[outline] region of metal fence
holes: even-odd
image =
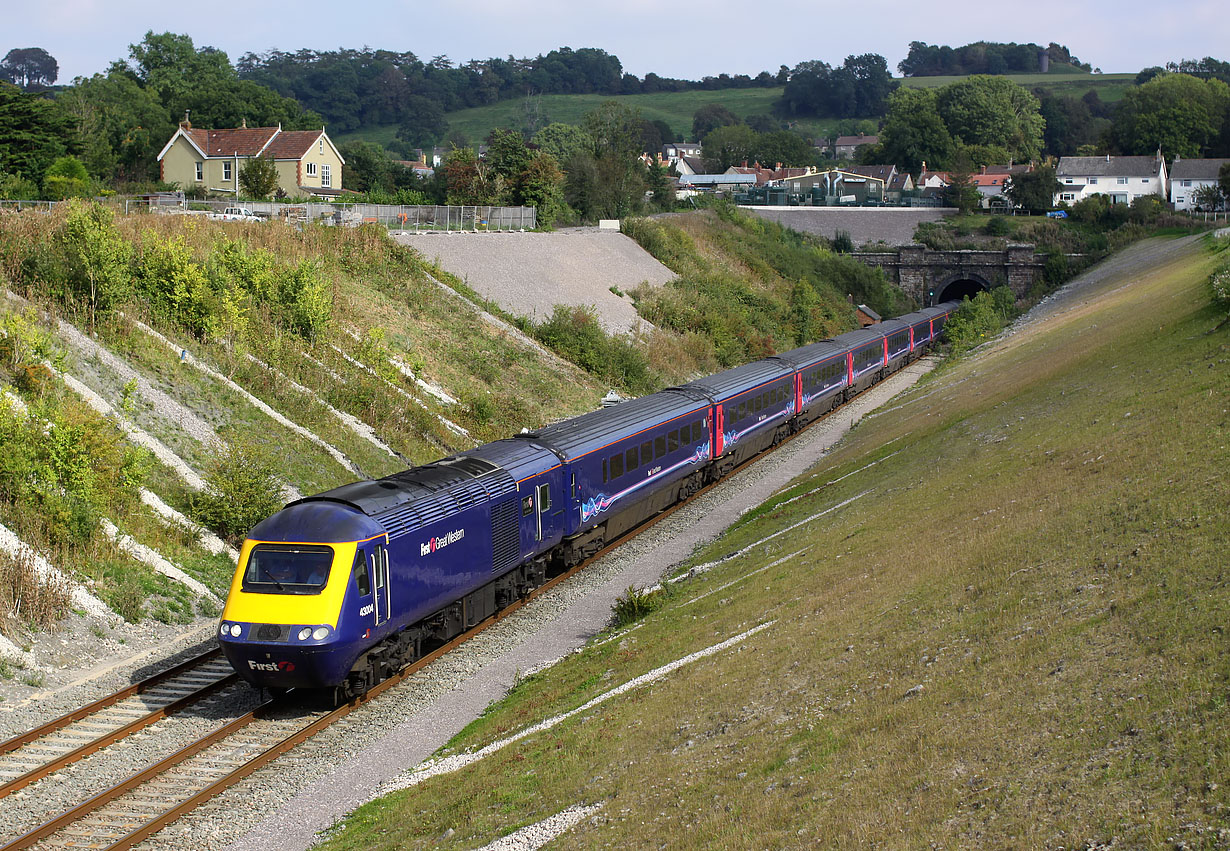
[[[385,205],[362,203],[334,203],[325,201],[301,203],[202,201],[175,201],[165,198],[150,199],[99,199],[119,208],[126,214],[149,213],[221,213],[226,207],[241,206],[257,215],[294,224],[316,223],[335,226],[352,226],[373,223],[395,230],[417,231],[514,232],[532,230],[537,226],[536,207],[401,205]],[[0,209],[24,210],[31,209],[51,210],[58,202],[46,201],[0,200]]]
[[[363,203],[336,203],[320,201],[303,203],[245,202],[239,204],[255,214],[294,223],[318,223],[327,225],[356,227],[362,224],[375,223],[394,230],[422,231],[510,232],[532,230],[537,226],[535,207],[416,205],[386,205]],[[207,206],[212,212],[220,212],[228,206],[235,206],[234,202],[189,203],[190,210]]]

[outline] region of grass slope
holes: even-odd
[[[672,92],[618,96],[598,95],[544,95],[534,99],[536,107],[541,110],[540,123],[557,122],[580,125],[585,114],[606,100],[614,100],[640,109],[645,120],[664,120],[680,138],[691,139],[693,114],[703,105],[719,103],[744,120],[750,115],[772,115],[774,103],[782,96],[783,88],[765,88]],[[1053,73],[1006,75],[1008,79],[1028,89],[1042,88],[1053,94],[1078,97],[1095,90],[1104,102],[1117,102],[1133,84],[1135,74]],[[518,99],[446,113],[450,134],[458,133],[474,144],[481,142],[493,129],[505,127],[519,128],[526,124],[527,101]],[[394,142],[398,125],[374,125],[335,136],[338,143],[360,140],[386,145]],[[835,132],[839,119],[803,119],[795,120],[796,128],[820,136],[829,136]],[[964,79],[955,75],[900,79],[901,85],[918,88],[934,88]]]
[[[867,494],[792,536],[768,540],[681,587],[635,631],[576,655],[527,680],[453,741],[449,751],[475,749],[588,700],[638,675],[773,619],[774,625],[735,650],[692,664],[458,772],[363,806],[324,848],[471,848],[579,803],[603,803],[602,813],[554,842],[552,848],[669,846],[673,848],[950,847],[1225,847],[1230,762],[1225,625],[1230,611],[1225,570],[1229,338],[1205,333],[1221,318],[1207,303],[1208,256],[1194,243],[1160,259],[1156,241],[1135,248],[1131,275],[1109,276],[1063,314],[1018,332],[924,382],[890,412],[866,419],[828,460],[697,556],[698,562],[734,552],[833,505]],[[771,563],[802,547],[805,552],[775,567]]]

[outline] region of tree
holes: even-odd
[[[772,167],[778,163],[788,166],[802,166],[812,162],[816,152],[806,139],[793,131],[781,130],[774,130],[769,132],[758,133],[753,148],[752,157],[766,167]]]
[[[119,304],[127,293],[130,283],[128,263],[131,252],[131,245],[122,238],[114,223],[114,212],[100,204],[72,199],[61,236],[65,251],[71,265],[74,288],[82,295],[88,296],[90,312],[90,330],[94,329],[97,312],[106,312]]]
[[[444,116],[444,112],[439,103],[422,96],[414,95],[406,99],[405,117],[397,130],[397,137],[416,147],[423,148],[430,148],[448,132],[448,123]]]
[[[263,156],[251,157],[240,170],[238,175],[241,188],[250,197],[262,200],[266,199],[278,189],[278,173],[276,165],[271,158]]]
[[[71,152],[69,143],[73,138],[71,120],[58,104],[38,95],[25,93],[7,83],[0,83],[0,171],[21,175],[29,179],[38,180],[57,158]]]
[[[531,159],[531,155],[521,134],[517,131],[505,129],[494,129],[487,139],[488,149],[485,156],[486,162],[495,173],[505,178],[506,181],[513,181],[525,170]]]
[[[954,143],[936,107],[936,92],[930,89],[900,88],[888,97],[888,116],[879,135],[879,145],[882,150],[882,162],[894,163],[912,173],[919,173],[924,162],[933,169],[941,169],[948,165],[955,151]]]
[[[981,196],[972,180],[972,168],[968,159],[963,154],[959,154],[950,170],[950,183],[944,190],[945,199],[948,204],[957,208],[961,214],[968,214],[978,207],[981,200]]]
[[[575,155],[593,151],[594,141],[581,127],[562,123],[552,123],[543,128],[532,137],[531,141],[540,151],[552,155],[558,163],[566,167]]]
[[[1209,212],[1221,209],[1223,202],[1223,197],[1220,187],[1210,184],[1201,186],[1192,192],[1191,199],[1196,210]]]
[[[192,501],[192,513],[197,520],[232,542],[239,542],[253,526],[281,508],[281,486],[277,476],[278,464],[254,442],[237,439],[219,444],[208,464],[206,479],[209,488],[203,493],[195,496]]]
[[[473,148],[466,147],[453,150],[446,159],[444,165],[447,181],[447,203],[451,205],[484,205],[496,203],[504,187],[504,180],[496,174],[487,162],[479,158]]]
[[[936,95],[937,112],[955,141],[968,145],[995,145],[1005,148],[1019,161],[1029,161],[1038,158],[1042,147],[1044,125],[1037,98],[1018,85],[1002,77],[975,75],[941,88]]]
[[[1127,91],[1115,113],[1110,134],[1116,147],[1125,154],[1147,155],[1161,149],[1165,155],[1198,159],[1206,148],[1216,141],[1230,110],[1230,87],[1218,79],[1201,80],[1185,74],[1166,73]]]
[[[692,124],[692,135],[694,139],[700,140],[717,128],[741,123],[739,118],[723,105],[714,103],[702,106],[695,111]]]
[[[89,194],[90,185],[87,170],[80,160],[73,156],[65,156],[57,159],[47,170],[44,176],[44,188],[45,196],[54,200],[60,200],[70,197],[83,197]]]
[[[58,64],[54,57],[43,48],[32,47],[10,50],[0,62],[0,77],[27,90],[33,87],[44,87],[52,85],[58,77]]]
[[[754,157],[761,136],[745,125],[739,124],[718,127],[705,136],[702,143],[702,156],[708,173],[721,173],[731,166],[751,161]]]
[[[1006,183],[1004,192],[1014,206],[1034,212],[1049,210],[1053,205],[1055,193],[1061,191],[1062,186],[1056,178],[1055,167],[1048,165],[1043,165],[1031,171],[1011,176]]]

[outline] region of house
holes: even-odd
[[[183,190],[196,185],[218,193],[239,193],[239,173],[253,157],[266,157],[272,160],[277,170],[279,191],[290,197],[312,196],[333,197],[342,194],[342,171],[344,160],[323,129],[307,131],[283,131],[281,126],[248,128],[245,121],[239,129],[194,129],[186,118],[157,157],[162,182],[177,183]]]
[[[1072,204],[1096,194],[1107,195],[1113,203],[1129,203],[1144,195],[1155,195],[1162,199],[1166,198],[1167,172],[1160,150],[1153,156],[1061,157],[1055,174],[1062,187],[1055,197],[1054,203]]]
[[[861,133],[856,136],[838,136],[834,143],[834,158],[839,159],[853,159],[858,148],[864,145],[878,145],[878,136],[874,135],[867,136]]]
[[[681,177],[706,173],[705,165],[702,159],[698,157],[688,156],[679,156],[672,165]]]
[[[919,177],[915,184],[918,189],[943,189],[947,187],[951,184],[951,177],[949,172],[939,171],[928,171],[925,160],[921,165],[921,169]]]
[[[668,143],[663,145],[661,153],[663,157],[667,162],[673,164],[679,157],[690,157],[699,158],[702,153],[702,147],[700,143],[693,143],[682,142],[678,143]]]
[[[1170,180],[1170,197],[1176,211],[1192,210],[1197,206],[1193,199],[1193,194],[1203,186],[1218,186],[1220,171],[1225,165],[1230,164],[1230,159],[1196,159],[1186,160],[1176,157],[1171,167]]]

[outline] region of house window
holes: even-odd
[[[317,176],[318,171],[316,163],[310,162],[306,164],[306,172],[307,176],[313,177]]]
[[[318,153],[323,155],[323,137],[318,140]]]
[[[1097,178],[1089,178],[1088,183],[1090,185],[1095,185],[1099,182]]]
[[[1072,178],[1066,178],[1065,181],[1066,184],[1072,184],[1074,183],[1074,179]]]
[[[1180,204],[1185,202],[1185,196],[1178,196],[1175,200],[1176,203]]]
[[[1064,193],[1060,195],[1061,201],[1073,201],[1075,196],[1074,193]]]
[[[1141,179],[1141,183],[1144,184],[1148,184],[1151,180],[1147,178],[1145,179]]]
[[[1121,178],[1117,178],[1117,184],[1122,185],[1126,185],[1128,182],[1128,178],[1124,177],[1119,177]]]
[[[331,167],[328,163],[321,165],[321,187],[331,187]]]
[[[195,164],[195,180],[199,182],[203,181],[203,162],[197,161]]]
[[[1181,185],[1184,187],[1189,187],[1193,184],[1191,180],[1186,180],[1186,179],[1181,181]]]
[[[232,172],[232,163],[228,161],[223,161],[223,181],[230,181]]]

